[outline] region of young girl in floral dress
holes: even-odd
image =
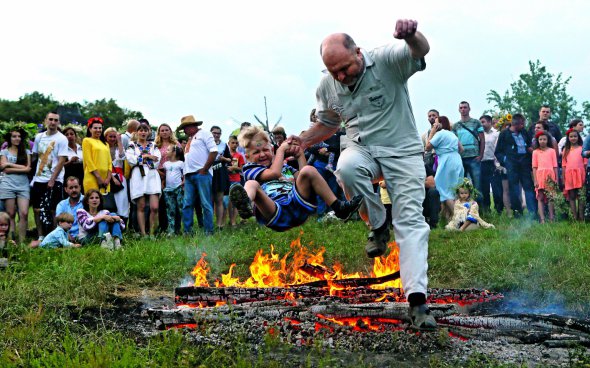
[[[552,146],[551,137],[546,131],[538,131],[535,136],[536,140],[534,144],[534,150],[532,156],[532,163],[533,179],[536,192],[536,196],[538,203],[538,212],[540,224],[545,222],[545,214],[544,207],[546,203],[549,211],[549,217],[550,221],[554,221],[554,204],[547,194],[548,188],[548,180],[552,180],[553,182],[557,182],[558,173],[557,172],[557,162],[555,150]]]
[[[454,205],[453,215],[450,221],[445,228],[447,230],[452,230],[465,231],[478,229],[479,227],[488,228],[494,228],[494,225],[486,222],[479,215],[479,208],[477,203],[473,198],[477,196],[477,191],[471,182],[468,178],[463,178],[463,182],[455,188],[456,198]]]
[[[584,215],[585,202],[579,196],[579,190],[583,188],[586,174],[586,167],[588,159],[582,157],[582,139],[580,133],[571,127],[566,133],[566,141],[562,159],[562,168],[564,188],[564,194],[569,201],[573,220],[583,221]]]

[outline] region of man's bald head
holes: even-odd
[[[351,52],[355,52],[357,47],[352,37],[345,33],[336,33],[328,36],[324,40],[320,46],[320,55],[323,56],[324,45],[331,46],[338,46],[343,47]]]
[[[359,47],[357,47],[353,39],[348,35],[344,33],[335,33],[325,38],[321,45],[320,51],[324,64],[334,79],[347,86],[353,86],[358,80],[364,69],[364,60]]]

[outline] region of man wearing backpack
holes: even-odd
[[[461,116],[460,120],[453,125],[452,131],[458,138],[465,151],[461,154],[464,169],[465,177],[469,177],[477,190],[481,192],[481,162],[484,153],[485,143],[484,129],[480,121],[470,117],[470,107],[469,103],[465,101],[461,101],[459,105],[459,111]],[[481,202],[481,194],[477,198],[477,203]]]

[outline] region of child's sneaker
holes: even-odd
[[[102,241],[100,246],[105,249],[112,250],[114,249],[114,246],[113,239],[110,233],[105,233]]]
[[[360,195],[354,197],[349,201],[337,201],[335,206],[331,206],[334,212],[335,216],[345,221],[349,220],[352,215],[357,212],[361,205],[363,197]]]
[[[118,238],[114,238],[114,249],[116,250],[121,249],[122,245],[121,247],[121,242],[120,238],[116,237]]]
[[[242,185],[236,183],[231,186],[229,193],[230,199],[232,203],[237,210],[241,218],[245,219],[249,218],[253,216],[253,211],[251,203],[249,198],[245,189]]]
[[[9,264],[7,258],[0,258],[0,269],[7,268]]]

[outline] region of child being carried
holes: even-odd
[[[312,166],[306,165],[305,156],[301,152],[296,158],[301,169],[298,171],[288,165],[284,164],[285,152],[290,145],[285,141],[273,154],[272,145],[266,132],[257,127],[250,127],[242,132],[238,138],[240,145],[245,148],[247,162],[242,169],[246,182],[244,186],[235,183],[230,189],[230,199],[242,218],[248,218],[255,214],[258,222],[276,231],[285,231],[303,224],[309,215],[316,212],[316,195],[320,196],[331,208],[337,217],[346,221],[359,209],[362,201],[362,196],[356,196],[349,201],[338,200],[318,171]]]

